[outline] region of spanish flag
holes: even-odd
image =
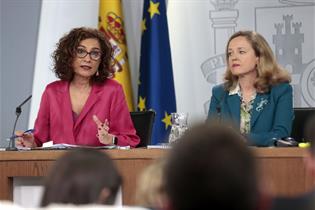
[[[110,41],[114,50],[113,62],[115,71],[114,79],[120,83],[123,87],[127,102],[128,103],[129,111],[133,111],[133,98],[131,84],[129,67],[127,51],[126,40],[126,36],[124,28],[124,21],[123,17],[121,4],[121,0],[100,0],[99,15],[99,30],[105,33],[106,36]]]

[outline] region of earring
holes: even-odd
[[[99,71],[97,71],[96,74],[96,76],[99,76]]]

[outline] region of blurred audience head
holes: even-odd
[[[165,159],[158,159],[150,165],[143,170],[140,175],[137,183],[136,194],[136,201],[137,205],[149,208],[158,209],[163,209],[164,205],[165,190],[164,189],[164,179],[163,174],[164,176]]]
[[[254,158],[250,150],[245,144],[244,138],[236,130],[214,122],[208,122],[210,123],[197,125],[187,131],[170,152],[169,160],[167,161],[165,169],[165,187],[169,209],[175,210],[190,209],[201,209],[215,207],[222,209],[237,210],[252,210],[256,208],[258,193],[258,184],[255,165]]]
[[[108,155],[98,150],[82,149],[70,151],[56,161],[45,181],[43,198],[42,196],[41,206],[46,206],[52,203],[61,203],[78,204],[76,205],[93,203],[113,205],[115,201],[116,196],[122,181],[121,177],[116,168],[113,162]]]

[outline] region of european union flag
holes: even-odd
[[[169,38],[167,21],[165,0],[144,0],[142,27],[141,54],[140,59],[140,76],[138,96],[138,110],[142,111],[152,109],[156,112],[156,116],[153,128],[152,140],[152,144],[162,143],[166,141],[171,127],[171,113],[176,111],[176,107],[174,86],[173,77],[171,57]]]

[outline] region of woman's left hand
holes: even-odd
[[[113,135],[109,134],[109,123],[107,119],[106,118],[104,123],[102,123],[96,115],[93,115],[93,119],[96,124],[98,129],[98,133],[96,135],[99,140],[102,144],[110,145],[113,144],[113,143],[112,138],[113,140]]]

